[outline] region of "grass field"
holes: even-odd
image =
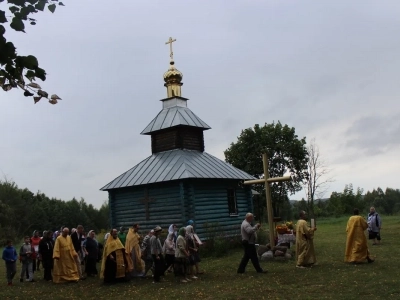
[[[400,299],[400,262],[399,249],[400,217],[383,217],[382,246],[370,246],[370,251],[376,260],[373,264],[351,265],[343,263],[346,234],[345,230],[347,218],[342,218],[319,221],[315,239],[315,245],[318,265],[310,269],[297,269],[293,260],[286,262],[262,262],[262,267],[268,270],[268,274],[257,274],[250,263],[245,274],[241,276],[235,273],[242,254],[240,249],[232,251],[230,255],[221,259],[209,258],[203,260],[201,266],[206,272],[199,280],[185,284],[180,284],[175,282],[173,275],[167,275],[164,282],[154,285],[151,279],[137,280],[112,286],[103,286],[98,278],[90,278],[77,284],[67,284],[57,285],[41,280],[42,272],[35,273],[36,283],[18,283],[18,273],[13,287],[6,286],[4,263],[0,265],[0,273],[2,277],[0,291],[0,299],[126,299],[130,298],[143,299],[359,299],[363,298],[384,299]]]

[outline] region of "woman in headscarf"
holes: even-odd
[[[203,272],[200,272],[199,269],[198,263],[201,261],[199,255],[198,250],[198,246],[194,236],[194,230],[192,225],[188,225],[186,228],[186,234],[185,238],[187,243],[187,248],[190,255],[189,257],[190,273],[193,279],[197,279],[197,278],[194,273],[193,267],[195,267],[196,271],[196,275],[199,274],[203,274]]]
[[[175,257],[175,253],[176,245],[174,241],[174,234],[173,232],[168,234],[167,238],[164,243],[163,247],[163,251],[165,255],[166,269],[169,271],[167,272],[171,272],[171,266],[173,270],[173,266]]]
[[[174,266],[175,277],[176,276],[180,276],[181,278],[181,282],[184,283],[190,281],[186,276],[187,269],[187,265],[186,261],[189,256],[189,252],[187,251],[187,247],[185,237],[186,231],[185,227],[181,227],[179,231],[178,236],[176,243]]]
[[[96,266],[96,264],[98,257],[98,243],[96,239],[95,238],[95,232],[92,230],[90,230],[83,244],[83,251],[86,255],[86,267],[85,271],[87,275],[93,277],[97,275],[98,273]]]
[[[168,230],[168,233],[173,233],[174,235],[174,241],[176,244],[176,242],[178,235],[177,226],[175,224],[171,224]]]

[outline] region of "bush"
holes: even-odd
[[[222,228],[218,222],[214,223],[208,223],[204,224],[205,229],[206,233],[206,238],[201,248],[200,253],[202,257],[220,257],[224,256],[228,254],[230,250],[241,246],[241,237],[237,233],[238,231],[236,227],[233,227],[225,231],[222,230]]]
[[[265,245],[269,243],[269,231],[267,230],[262,229],[258,231],[257,236],[257,243],[261,245]]]

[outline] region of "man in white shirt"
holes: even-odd
[[[241,262],[237,271],[237,273],[244,273],[246,267],[249,260],[251,260],[254,267],[258,273],[267,273],[267,271],[262,269],[259,262],[256,250],[255,243],[257,236],[256,231],[262,226],[259,223],[254,226],[251,225],[252,220],[253,222],[254,217],[252,213],[247,213],[245,219],[242,223],[241,228],[242,243],[244,248],[244,254],[242,258]]]

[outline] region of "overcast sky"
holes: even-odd
[[[160,99],[167,97],[162,75],[168,69],[169,48],[165,43],[170,36],[177,39],[174,48],[176,66],[183,74],[182,96],[189,98],[188,107],[213,129],[205,132],[206,152],[224,160],[223,151],[236,140],[242,129],[275,121],[295,127],[299,137],[314,138],[335,179],[326,196],[333,191],[341,191],[348,182],[367,191],[377,187],[400,188],[398,177],[400,141],[399,71],[400,67],[400,1],[260,1],[109,1],[101,0],[65,1],[66,7],[58,7],[55,13],[37,13],[37,26],[27,26],[25,34],[8,30],[6,37],[14,42],[20,55],[34,54],[48,74],[48,80],[38,83],[51,94],[56,92],[63,100],[54,106],[42,100],[34,106],[32,98],[25,98],[20,91],[0,92],[0,124],[2,140],[0,147],[0,174],[35,192],[39,190],[49,196],[67,200],[81,197],[98,207],[107,199],[107,192],[98,191],[101,187],[151,154],[150,137],[139,134],[161,109]],[[305,192],[300,192],[291,199],[301,199]]]

